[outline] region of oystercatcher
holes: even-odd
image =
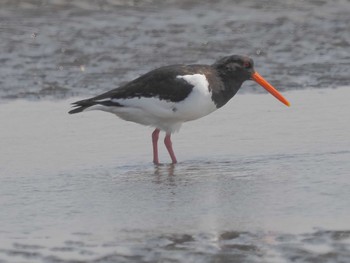
[[[279,92],[254,70],[253,60],[246,56],[233,55],[222,58],[211,65],[196,64],[192,65],[174,65],[162,67],[151,71],[129,82],[122,86],[92,98],[78,101],[73,103],[75,108],[68,113],[73,114],[88,110],[100,110],[112,113],[125,120],[156,128],[152,133],[153,153],[153,162],[159,165],[158,150],[158,139],[160,131],[166,131],[164,142],[173,163],[178,163],[172,147],[171,134],[180,129],[182,123],[203,117],[223,106],[237,93],[244,81],[249,80],[254,80],[284,104],[290,107],[290,104]]]

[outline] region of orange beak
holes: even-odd
[[[269,83],[258,73],[256,72],[255,71],[252,75],[252,79],[259,84],[264,88],[276,98],[287,106],[291,106],[290,105],[289,101],[285,98]]]

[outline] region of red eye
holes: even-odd
[[[244,61],[243,63],[243,67],[246,68],[250,68],[251,67],[251,63],[248,61]]]

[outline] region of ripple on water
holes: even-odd
[[[208,262],[325,262],[346,262],[350,256],[350,231],[343,231],[318,230],[311,233],[298,234],[264,233],[255,233],[232,231],[227,231],[219,233],[181,234],[166,234],[159,236],[153,236],[149,234],[142,239],[130,239],[119,243],[118,239],[102,244],[92,245],[90,240],[86,243],[79,241],[67,240],[62,247],[54,247],[30,245],[23,243],[14,243],[11,249],[0,249],[0,257],[4,258],[4,262],[11,262],[15,258],[19,260],[39,260],[43,262],[68,262],[86,260],[90,262]],[[105,251],[107,247],[109,252]]]

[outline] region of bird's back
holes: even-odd
[[[199,74],[207,74],[210,70],[210,66],[204,65],[172,65],[159,68],[151,71],[120,87],[97,96],[90,99],[96,101],[108,98],[118,99],[139,98],[143,97],[146,98],[156,97],[162,100],[177,102],[184,100],[189,94],[192,91],[193,85],[178,77],[179,76]]]

